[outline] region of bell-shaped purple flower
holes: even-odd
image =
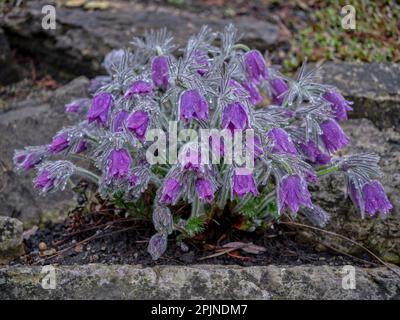
[[[152,79],[154,86],[158,87],[164,90],[166,90],[168,86],[169,82],[169,64],[168,57],[166,56],[157,56],[152,59],[151,67]]]
[[[128,175],[132,160],[129,153],[126,149],[122,148],[120,149],[116,149],[112,150],[108,158],[107,165],[107,174],[108,178],[120,179],[124,178]]]
[[[69,139],[67,134],[65,133],[61,133],[54,137],[51,143],[48,147],[48,150],[52,153],[58,153],[68,148],[69,146]]]
[[[142,80],[138,80],[134,82],[133,83],[132,85],[125,94],[124,96],[125,98],[129,98],[135,95],[139,95],[140,96],[145,95],[151,93],[153,88],[152,87],[151,83]]]
[[[74,152],[77,154],[81,153],[87,150],[87,145],[88,145],[86,140],[80,140],[76,146]]]
[[[234,103],[227,105],[223,111],[222,118],[222,128],[231,130],[232,132],[236,129],[245,129],[249,127],[249,122],[248,115],[245,108],[242,104],[238,102],[234,102]]]
[[[27,147],[23,150],[16,150],[14,155],[13,158],[14,165],[15,165],[17,169],[26,171],[31,169],[33,168],[42,161],[48,151],[47,152],[48,147],[46,146],[35,146],[33,147]]]
[[[209,67],[208,56],[206,52],[201,50],[197,50],[195,53],[195,60],[197,64],[198,64],[200,68],[196,72],[202,76],[204,76],[209,71]]]
[[[254,177],[252,173],[250,171],[242,169],[236,169],[233,176],[233,185],[232,190],[234,195],[235,193],[239,198],[243,198],[246,194],[251,193],[252,193],[255,197],[258,193]]]
[[[214,192],[212,184],[209,180],[201,178],[196,180],[196,191],[199,198],[200,199],[210,203],[213,201],[214,197]]]
[[[333,119],[330,119],[323,122],[320,126],[323,132],[321,136],[322,141],[323,141],[326,148],[329,152],[333,152],[342,148],[346,146],[349,142],[348,138],[343,131],[339,124]]]
[[[304,153],[311,162],[322,165],[328,164],[331,160],[331,156],[328,154],[324,153],[317,147],[313,141],[309,140],[309,141],[301,143],[301,149],[302,149]]]
[[[42,170],[36,178],[34,182],[34,187],[38,190],[42,192],[46,192],[53,188],[54,186],[55,178],[51,178],[50,175],[49,171],[45,170]]]
[[[248,80],[257,84],[264,79],[268,79],[268,74],[266,64],[264,59],[261,53],[257,50],[251,50],[245,54],[244,59],[245,70],[247,75]]]
[[[89,100],[87,99],[77,99],[65,105],[65,111],[68,113],[78,113],[82,111],[88,103]]]
[[[98,94],[93,97],[92,101],[87,117],[89,123],[96,122],[101,125],[105,125],[107,122],[109,111],[112,105],[113,101],[112,95],[109,93],[104,92]]]
[[[296,149],[290,137],[286,131],[280,128],[274,128],[269,131],[267,135],[270,140],[272,141],[273,145],[273,147],[272,152],[277,153],[284,153],[293,155],[297,155],[298,154]]]
[[[285,97],[285,93],[287,92],[289,88],[285,81],[283,79],[279,78],[275,78],[269,81],[272,93],[272,103],[276,105],[282,105],[283,102]]]
[[[138,185],[139,181],[139,176],[135,174],[131,174],[130,176],[129,174],[128,181],[128,185],[131,189],[132,188]]]
[[[334,90],[329,90],[324,93],[323,98],[326,100],[331,103],[332,109],[334,111],[336,120],[339,121],[347,120],[348,119],[347,112],[353,110],[351,106],[353,102],[345,100],[345,99],[338,91]]]
[[[188,170],[193,170],[197,172],[201,171],[202,164],[201,163],[201,153],[197,151],[199,150],[195,150],[192,148],[188,148],[184,150],[183,150],[179,160],[180,160],[183,169]]]
[[[257,105],[259,103],[263,101],[263,97],[261,95],[257,86],[251,82],[244,82],[242,86],[248,92],[249,96],[249,100],[253,105]]]
[[[386,195],[383,187],[381,183],[377,180],[373,180],[373,181],[366,183],[362,188],[361,192],[362,204],[365,211],[368,215],[373,216],[378,212],[383,214],[387,214],[393,207]],[[350,195],[352,200],[356,206],[361,207],[360,198],[355,186],[353,182],[350,185]]]
[[[122,132],[123,130],[123,126],[124,122],[127,118],[129,114],[127,111],[120,111],[114,116],[113,123],[112,127],[114,132]]]
[[[279,184],[278,193],[278,197],[279,215],[287,208],[291,208],[290,209],[293,213],[297,213],[301,205],[305,207],[312,207],[311,196],[308,190],[306,182],[297,175],[291,175],[283,178]]]
[[[187,90],[187,91],[183,92],[180,98],[180,119],[186,121],[190,121],[194,118],[201,120],[208,120],[208,103],[204,97],[200,93],[197,89]]]
[[[147,112],[141,111],[136,111],[127,118],[127,129],[135,135],[139,140],[143,140],[145,137],[149,123],[149,116]]]
[[[174,204],[180,192],[182,187],[178,180],[177,180],[173,178],[168,178],[164,183],[164,184],[160,201],[161,203],[170,204]]]

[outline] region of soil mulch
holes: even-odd
[[[201,235],[189,240],[185,240],[187,248],[183,250],[181,246],[177,245],[174,234],[169,237],[167,250],[159,260],[153,261],[147,251],[148,240],[155,231],[151,222],[129,218],[104,218],[104,216],[83,216],[75,214],[62,223],[48,223],[24,241],[26,254],[15,260],[13,264],[37,265],[52,264],[61,264],[65,265],[94,263],[117,264],[140,264],[144,266],[152,266],[162,264],[176,265],[207,264],[236,265],[247,266],[275,264],[280,265],[344,265],[348,264],[365,267],[371,267],[375,265],[371,257],[366,255],[360,258],[339,254],[335,251],[319,246],[311,241],[306,244],[298,239],[300,230],[296,230],[285,225],[276,224],[271,230],[250,233],[232,229],[214,228],[220,232],[208,231],[208,236]],[[216,257],[207,258],[220,250],[223,245],[232,241],[249,242],[265,248],[265,252],[257,254],[250,254],[240,250],[234,250]]]

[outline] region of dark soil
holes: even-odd
[[[359,258],[341,255],[336,252],[323,247],[309,238],[308,243],[304,243],[304,231],[290,229],[285,225],[277,225],[266,232],[262,231],[251,233],[235,230],[223,230],[216,241],[215,235],[209,239],[202,235],[190,240],[184,241],[188,248],[186,252],[176,243],[174,235],[170,236],[167,251],[159,260],[153,261],[147,251],[148,239],[155,233],[151,222],[137,220],[130,218],[113,218],[107,221],[98,217],[83,217],[75,214],[64,222],[59,224],[49,223],[43,228],[37,231],[25,241],[26,254],[16,260],[13,264],[66,264],[64,265],[95,263],[118,264],[140,264],[144,266],[153,266],[158,264],[187,265],[200,263],[230,265],[234,264],[246,266],[275,264],[280,265],[302,265],[306,264],[321,265],[343,265],[347,264],[370,267],[375,263],[367,256]],[[232,241],[251,242],[266,249],[265,253],[257,254],[249,254],[239,250],[211,258],[203,258],[215,253],[225,244]]]

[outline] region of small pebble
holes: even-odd
[[[40,242],[38,246],[40,251],[44,251],[47,250],[47,244],[43,242]]]

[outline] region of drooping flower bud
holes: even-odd
[[[86,140],[82,140],[80,141],[79,141],[75,148],[74,152],[77,154],[81,153],[87,150],[87,142]]]
[[[338,91],[334,90],[328,90],[328,91],[324,93],[323,98],[329,102],[331,103],[332,109],[334,111],[336,120],[339,121],[347,120],[348,119],[347,112],[353,110],[351,106],[353,102],[345,100],[345,99]]]
[[[75,171],[75,166],[72,162],[63,160],[59,160],[57,161],[49,161],[45,162],[38,167],[38,172],[37,176],[34,181],[34,187],[42,193],[44,193],[55,190],[64,190],[71,176]]]
[[[116,149],[112,150],[108,158],[107,163],[107,174],[108,178],[120,179],[124,178],[128,176],[132,160],[129,153],[126,149],[122,148],[120,149]]]
[[[149,116],[147,112],[141,111],[137,111],[133,113],[127,118],[126,124],[127,122],[127,129],[135,135],[139,140],[143,140],[145,137],[148,128],[149,122]]]
[[[54,187],[54,184],[55,178],[51,178],[50,175],[49,171],[45,170],[43,170],[36,178],[34,182],[34,187],[42,192],[46,192],[48,191]]]
[[[160,201],[161,203],[170,204],[174,204],[180,192],[182,187],[178,180],[177,180],[173,178],[168,178],[164,183],[164,184]]]
[[[68,113],[79,113],[88,106],[89,102],[89,99],[77,99],[65,105],[65,111]]]
[[[157,232],[167,235],[171,234],[173,230],[173,218],[171,212],[168,207],[163,207],[157,206],[153,212],[152,218],[154,226]]]
[[[114,117],[112,127],[114,132],[122,132],[123,130],[123,124],[124,122],[127,118],[129,114],[127,111],[119,111]]]
[[[301,205],[305,207],[312,207],[311,196],[308,190],[306,182],[297,175],[290,175],[283,178],[279,184],[278,195],[278,199],[279,213],[281,214],[286,208],[290,208],[291,212],[297,213]]]
[[[91,105],[89,111],[87,115],[88,123],[97,122],[98,124],[105,125],[107,122],[109,112],[113,102],[112,94],[104,92],[98,94],[93,97]]]
[[[68,148],[69,146],[69,141],[68,134],[66,133],[61,133],[54,137],[51,143],[48,148],[48,150],[52,153],[58,153]]]
[[[150,239],[147,251],[151,255],[153,260],[156,260],[160,258],[166,250],[167,246],[167,235],[159,233],[155,233]]]
[[[142,80],[138,80],[134,82],[133,83],[132,85],[125,94],[124,96],[125,98],[129,98],[135,95],[139,95],[140,96],[145,95],[151,93],[153,88],[152,87],[151,83]]]
[[[261,53],[257,50],[251,50],[245,54],[244,61],[246,73],[249,81],[253,82],[257,84],[261,82],[264,79],[268,79],[268,74],[266,66],[265,61]]]
[[[23,170],[27,171],[33,168],[42,161],[45,156],[48,152],[48,146],[33,146],[31,147],[27,147],[23,150],[16,150],[14,154],[13,159],[14,164],[19,170]]]
[[[243,198],[246,194],[251,193],[252,193],[255,197],[258,193],[254,177],[252,173],[248,170],[242,169],[236,169],[233,176],[233,186],[232,188],[233,194],[237,195],[239,198]]]
[[[285,93],[287,92],[289,88],[288,86],[284,80],[280,78],[275,78],[269,81],[272,93],[272,103],[276,105],[282,105],[283,102],[285,97]]]
[[[201,50],[197,50],[195,53],[195,60],[197,64],[198,64],[200,68],[196,72],[202,76],[206,75],[209,69],[208,57],[206,52]]]
[[[297,155],[298,154],[296,149],[290,137],[286,131],[280,128],[274,128],[269,131],[267,135],[270,140],[272,141],[273,145],[273,147],[272,152],[277,153],[284,153],[293,155]]]
[[[214,197],[214,192],[212,184],[209,180],[201,178],[196,180],[196,188],[197,194],[199,198],[200,199],[210,203],[213,201]]]
[[[169,64],[168,57],[166,56],[157,56],[152,59],[151,66],[152,79],[154,86],[158,87],[164,90],[166,90],[168,86],[169,82]]]
[[[349,142],[348,138],[343,131],[339,124],[333,119],[330,119],[323,122],[320,126],[323,133],[322,133],[321,137],[327,150],[330,152],[333,152],[342,148],[346,146]]]
[[[327,154],[322,152],[315,144],[313,141],[309,140],[309,141],[301,143],[301,148],[307,157],[311,162],[316,163],[322,165],[328,164],[331,160],[331,156]]]
[[[239,102],[235,102],[227,105],[223,111],[222,118],[222,128],[231,130],[232,132],[236,129],[245,129],[249,127],[249,122],[248,115],[243,105]]]
[[[180,119],[187,121],[191,121],[193,118],[201,120],[208,120],[208,103],[204,97],[200,93],[197,89],[193,89],[189,90],[183,92],[180,98]]]
[[[264,100],[260,93],[259,90],[256,85],[251,82],[244,82],[243,84],[243,88],[248,92],[249,96],[249,101],[254,105],[256,105]]]
[[[350,195],[353,202],[357,207],[363,208],[366,213],[370,216],[374,216],[378,212],[385,215],[390,211],[393,207],[386,195],[383,187],[381,183],[377,180],[372,181],[367,183],[362,186],[361,193],[358,192],[353,182],[350,185]],[[361,199],[359,198],[361,194]]]

